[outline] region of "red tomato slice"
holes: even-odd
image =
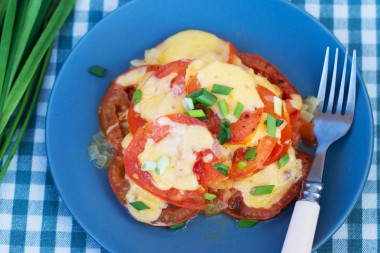
[[[234,63],[234,59],[235,57],[239,58],[239,55],[237,50],[232,43],[231,43],[227,41],[229,49],[229,54],[227,63]]]
[[[260,122],[262,114],[262,108],[260,108],[255,111],[244,111],[236,122],[231,124],[230,135],[231,133],[231,141],[228,143],[235,144],[242,144],[246,143],[250,138],[248,137],[253,137],[255,131],[257,127]]]
[[[138,128],[142,127],[146,122],[146,120],[142,118],[140,114],[135,111],[134,108],[133,104],[132,102],[128,111],[128,115],[127,122],[128,120],[129,128],[130,130],[133,135],[137,132]]]
[[[142,171],[138,159],[139,154],[144,151],[145,145],[148,138],[152,138],[157,142],[164,138],[169,132],[169,126],[161,126],[156,123],[156,121],[151,121],[146,124],[146,129],[139,128],[133,138],[130,144],[124,154],[124,161],[126,174],[137,184],[152,194],[160,198],[169,203],[182,207],[193,209],[203,209],[207,208],[207,205],[203,195],[206,189],[201,186],[196,190],[192,191],[186,190],[181,190],[174,188],[167,190],[160,190],[154,185],[148,172]],[[220,159],[207,162],[201,161],[209,152],[213,154],[213,156],[218,157],[215,152],[211,150],[198,154],[199,159],[198,167],[196,169],[203,173],[198,174],[202,183],[206,182],[210,182],[216,179],[215,175],[210,173],[210,169],[207,166],[211,166],[213,162],[220,162]],[[183,114],[174,114],[166,116],[175,122],[190,125],[200,125],[206,127],[204,123],[196,119]],[[208,178],[202,178],[204,173]],[[204,163],[208,165],[203,167]]]
[[[237,179],[246,177],[251,175],[263,169],[264,167],[264,163],[268,158],[272,152],[276,144],[277,139],[270,136],[264,136],[259,142],[257,149],[257,155],[253,161],[245,161],[244,158],[246,150],[242,148],[239,149],[235,152],[233,160],[233,164],[229,171],[228,175],[229,179]],[[237,165],[240,161],[244,161],[247,165],[245,168],[241,169],[238,168]]]

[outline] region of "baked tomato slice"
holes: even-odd
[[[177,76],[171,80],[170,86],[170,90],[174,95],[178,96],[182,94],[182,93],[186,91],[186,86],[185,82],[186,70],[188,66],[191,61],[186,59],[182,59],[184,60],[179,60],[169,63],[158,68],[151,78],[161,79],[173,73],[177,73]],[[144,125],[147,121],[141,115],[141,114],[135,111],[133,106],[133,104],[128,112],[128,118],[127,118],[130,130],[132,134],[136,133],[137,129]],[[144,85],[142,85],[142,91],[144,94]],[[162,116],[161,114],[157,116]]]
[[[139,128],[135,134],[131,142],[125,151],[124,156],[125,171],[129,178],[145,190],[167,202],[177,206],[198,210],[208,208],[203,195],[206,191],[207,184],[217,180],[221,180],[221,176],[217,175],[219,172],[212,168],[212,165],[221,161],[221,157],[218,143],[214,136],[208,131],[205,124],[197,119],[188,116],[183,114],[173,114],[158,118],[145,124],[145,129]],[[203,138],[207,139],[204,146],[196,147],[190,146],[191,150],[190,156],[195,158],[191,160],[190,164],[194,163],[193,168],[190,168],[190,174],[194,173],[194,175],[197,181],[195,190],[180,189],[173,187],[167,189],[159,188],[156,178],[158,174],[154,171],[150,172],[141,170],[142,165],[139,158],[146,150],[146,143],[154,143],[149,145],[158,145],[162,142],[174,147],[175,154],[170,153],[168,160],[173,161],[177,161],[188,155],[189,149],[190,137],[194,141],[195,136],[186,132],[189,127],[195,127],[198,135],[202,130]],[[176,175],[176,180],[189,171],[183,172],[183,167],[179,166],[180,163],[175,163],[168,165],[166,173],[170,175]],[[149,151],[159,152],[159,157],[167,151],[162,151],[162,146],[147,146]],[[158,176],[159,177],[164,176],[164,174]]]
[[[130,129],[127,120],[127,113],[130,107],[133,94],[135,90],[135,87],[140,80],[145,74],[151,71],[154,71],[159,67],[155,66],[140,66],[129,71],[117,77],[112,83],[104,96],[99,109],[99,118],[101,127],[112,147],[117,150],[121,150],[121,142],[126,135],[130,132]]]
[[[261,121],[262,113],[263,112],[262,108],[260,108],[254,111],[245,111],[242,113],[237,121],[231,124],[230,132],[231,136],[231,141],[228,143],[235,144],[243,144],[250,140],[253,136],[257,127]]]

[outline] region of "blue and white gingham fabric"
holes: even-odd
[[[75,8],[64,25],[55,42],[52,56],[39,102],[19,149],[3,181],[0,185],[0,252],[106,252],[103,248],[92,239],[74,220],[60,198],[54,185],[47,163],[45,144],[45,118],[48,99],[57,74],[70,51],[84,34],[106,15],[121,5],[125,4],[129,0],[77,0]],[[318,252],[380,252],[380,206],[380,152],[379,148],[380,140],[380,85],[380,38],[380,0],[290,0],[300,8],[304,9],[322,22],[351,51],[356,48],[358,59],[358,69],[364,78],[371,100],[376,127],[375,148],[370,174],[362,195],[347,220],[333,236]]]

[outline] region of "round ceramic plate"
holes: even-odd
[[[219,215],[211,218],[197,217],[191,220],[185,229],[173,231],[163,228],[152,227],[135,221],[118,201],[110,186],[106,170],[98,170],[87,157],[86,148],[91,140],[91,136],[99,130],[97,110],[102,97],[112,79],[129,69],[129,61],[136,58],[143,58],[145,49],[151,48],[169,36],[184,29],[199,29],[207,31],[233,43],[240,52],[258,53],[279,68],[304,97],[317,94],[323,60],[326,47],[337,48],[343,56],[344,48],[331,34],[312,17],[285,1],[271,0],[264,1],[174,0],[161,1],[151,0],[136,0],[120,8],[97,24],[78,44],[64,64],[54,86],[48,108],[46,130],[46,139],[49,162],[54,181],[63,200],[79,224],[104,247],[112,252],[162,252],[166,251],[187,252],[280,252],[293,209],[293,203],[276,217],[248,229],[237,227],[235,220],[225,215]],[[369,99],[362,79],[358,76],[357,104],[354,122],[348,134],[328,150],[323,181],[325,185],[321,202],[321,211],[314,243],[314,250],[322,245],[342,224],[355,204],[367,178],[373,146],[373,123]],[[108,74],[101,79],[87,73],[92,65],[99,65],[108,69]]]

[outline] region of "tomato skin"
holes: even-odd
[[[227,41],[228,47],[229,49],[229,53],[227,63],[234,63],[234,59],[235,57],[239,58],[239,54],[237,50],[232,43],[231,43]]]
[[[235,152],[233,160],[233,164],[229,171],[228,176],[229,179],[237,179],[246,177],[251,175],[263,169],[264,167],[264,162],[267,160],[275,146],[277,141],[277,139],[270,136],[264,136],[259,142],[257,149],[257,155],[253,161],[245,161],[244,158],[246,150],[242,148],[239,149]],[[240,161],[244,161],[247,165],[245,168],[241,169],[238,168],[237,165]]]
[[[128,111],[128,122],[130,130],[133,135],[137,132],[138,128],[142,127],[147,121],[141,117],[141,115],[134,110],[134,107],[132,102]]]
[[[167,202],[177,206],[198,210],[207,208],[207,204],[203,196],[205,192],[205,188],[201,186],[194,190],[195,191],[181,190],[174,188],[167,190],[159,190],[153,183],[150,174],[140,169],[141,166],[138,160],[138,155],[145,149],[145,145],[148,138],[152,138],[156,141],[162,140],[168,133],[168,126],[160,126],[155,122],[157,121],[147,122],[145,130],[141,128],[138,129],[130,144],[125,151],[124,156],[125,171],[129,178],[145,190]],[[202,179],[202,175],[207,175],[207,177],[200,180],[205,185],[219,179],[210,169],[216,170],[211,167],[214,162],[220,162],[220,157],[216,157],[215,153],[206,150],[204,153],[199,154],[199,161],[197,169],[205,172],[197,175]],[[179,123],[191,125],[200,125],[206,127],[204,123],[196,119],[183,114],[174,114],[165,116],[169,118],[173,121]],[[209,163],[204,163],[201,158],[209,153],[213,153],[213,160]],[[204,164],[208,164],[208,166],[202,167]]]
[[[261,120],[263,110],[260,108],[255,111],[246,111],[241,114],[237,122],[231,124],[230,132],[231,134],[231,139],[230,144],[242,144],[246,143],[249,139],[250,136],[253,137],[255,131]]]

